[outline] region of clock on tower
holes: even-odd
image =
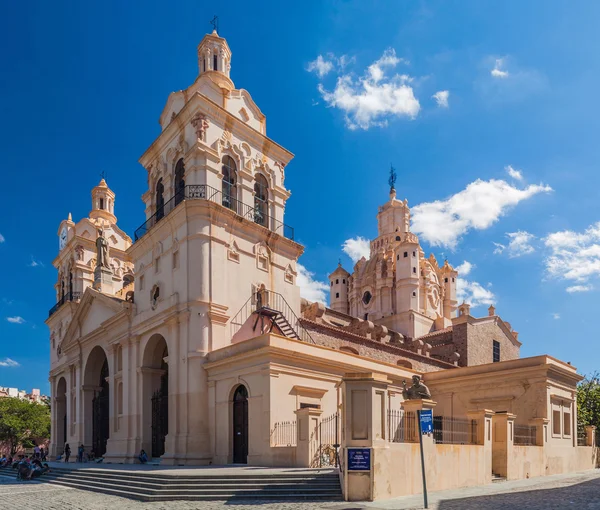
[[[59,235],[59,250],[62,250],[65,246],[67,242],[67,229],[64,225]]]

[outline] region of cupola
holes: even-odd
[[[92,219],[97,219],[101,218],[106,220],[111,224],[115,224],[117,220],[114,214],[114,205],[115,195],[113,191],[108,187],[104,177],[97,186],[92,189],[92,209],[89,216]]]
[[[198,47],[198,54],[199,76],[208,76],[221,87],[230,91],[234,89],[234,85],[230,78],[231,52],[226,40],[218,35],[217,31],[213,30],[211,34],[205,35]]]

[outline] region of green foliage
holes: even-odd
[[[586,377],[579,383],[577,391],[578,423],[580,427],[587,425],[594,425],[600,429],[600,380],[598,372]]]
[[[26,445],[35,440],[42,440],[50,437],[50,430],[51,420],[49,407],[45,405],[16,398],[0,398],[0,441],[6,441],[10,446],[12,455],[16,452],[19,445]]]

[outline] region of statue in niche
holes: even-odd
[[[103,268],[110,269],[108,251],[108,243],[104,236],[102,229],[98,229],[98,236],[96,240],[96,249],[97,253],[96,264],[95,268]]]
[[[195,130],[197,138],[202,141],[206,142],[206,134],[209,127],[209,122],[206,116],[198,113],[192,118],[191,123]]]
[[[403,391],[402,393],[405,400],[427,399],[431,399],[431,395],[429,389],[425,384],[421,382],[421,377],[417,375],[413,375],[412,379],[413,383],[411,387],[407,388],[405,379],[403,382]]]

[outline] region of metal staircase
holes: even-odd
[[[298,318],[283,296],[276,292],[264,290],[259,290],[250,297],[231,321],[231,336],[233,337],[249,319],[253,316],[253,331],[257,330],[259,322],[261,326],[259,330],[264,331],[265,321],[270,321],[270,326],[267,332],[272,332],[275,327],[286,337],[311,343],[315,343],[309,333],[301,324]]]

